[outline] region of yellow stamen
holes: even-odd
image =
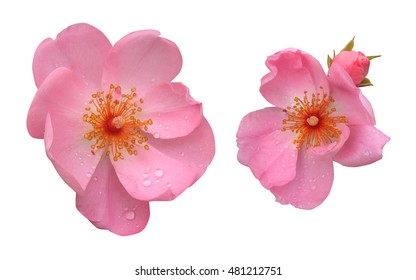
[[[89,102],[92,106],[84,109],[88,112],[81,118],[85,122],[91,124],[92,128],[90,132],[84,134],[84,138],[94,143],[91,146],[91,152],[94,156],[97,150],[104,149],[107,156],[112,156],[113,160],[124,159],[123,151],[125,150],[129,155],[137,155],[137,147],[143,147],[146,151],[150,147],[145,143],[149,138],[141,132],[148,130],[148,126],[153,123],[151,119],[142,121],[137,118],[137,113],[141,112],[142,108],[134,100],[136,97],[136,89],[132,88],[130,94],[122,94],[120,86],[111,85],[108,93],[98,92],[91,95],[92,97]],[[139,99],[140,105],[144,102],[142,98]]]
[[[337,110],[330,105],[334,103],[334,99],[324,92],[323,87],[320,87],[322,91],[322,99],[320,93],[314,93],[309,96],[313,97],[309,100],[308,94],[305,90],[303,100],[296,97],[294,99],[295,105],[287,107],[284,111],[287,115],[287,118],[282,121],[284,125],[281,131],[285,131],[289,130],[296,133],[297,135],[293,142],[300,151],[304,143],[306,150],[307,148],[320,146],[321,144],[326,145],[338,140],[341,134],[341,130],[337,128],[337,123],[347,123],[348,121],[345,116],[330,116]]]

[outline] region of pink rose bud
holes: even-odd
[[[363,53],[354,51],[342,51],[334,57],[333,61],[341,65],[346,71],[350,76],[355,84],[357,85],[361,83],[368,73],[370,64],[370,61]]]

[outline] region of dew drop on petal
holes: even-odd
[[[149,180],[145,180],[142,182],[143,186],[147,187],[151,186],[152,182]]]
[[[189,120],[189,116],[187,115],[185,115],[184,118],[185,120]]]
[[[157,139],[160,138],[160,134],[158,133],[156,133],[152,136],[155,136],[153,137]]]
[[[317,186],[315,185],[316,184],[312,185],[310,189],[312,190],[316,190]]]
[[[89,178],[93,175],[91,174],[93,173],[89,172],[85,175]]]
[[[124,217],[128,220],[130,220],[130,221],[135,219],[135,215],[136,215],[134,211],[128,211],[124,213]]]
[[[154,175],[159,178],[161,178],[164,174],[164,170],[162,169],[157,169],[156,171],[155,169]]]
[[[183,156],[185,155],[185,152],[181,152],[180,155]]]

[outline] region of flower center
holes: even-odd
[[[99,149],[106,149],[106,156],[112,155],[114,161],[120,159],[124,159],[123,151],[130,155],[137,155],[137,147],[143,147],[146,151],[150,147],[145,143],[149,138],[142,132],[148,130],[148,125],[153,124],[151,119],[142,121],[137,118],[137,113],[143,110],[137,103],[143,104],[143,99],[136,100],[136,89],[132,88],[130,94],[122,94],[120,86],[112,85],[107,93],[99,92],[92,94],[89,103],[93,106],[85,108],[88,113],[83,115],[83,121],[92,125],[92,130],[84,134],[84,138],[93,142],[91,145],[91,152],[94,156]]]
[[[337,110],[330,105],[334,103],[334,99],[324,92],[323,87],[320,87],[323,93],[314,93],[310,96],[313,98],[309,100],[307,92],[305,90],[303,99],[296,97],[294,99],[296,105],[287,107],[284,111],[287,115],[287,118],[283,120],[283,126],[282,131],[286,131],[289,130],[298,134],[293,143],[297,145],[297,149],[301,149],[304,143],[306,148],[315,147],[331,143],[339,138],[342,132],[337,127],[337,123],[347,123],[348,121],[345,116],[331,116]]]

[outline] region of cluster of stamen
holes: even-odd
[[[289,130],[296,133],[297,137],[294,139],[293,143],[297,145],[297,149],[301,149],[304,144],[306,149],[331,143],[339,138],[341,134],[341,130],[337,128],[337,123],[347,123],[348,121],[345,116],[331,116],[336,112],[336,108],[330,106],[335,101],[332,97],[325,93],[323,87],[320,87],[322,93],[311,94],[311,100],[309,100],[307,91],[305,91],[303,99],[296,97],[294,99],[295,105],[287,107],[284,111],[287,115],[287,118],[283,120],[283,126],[282,131],[286,131]]]
[[[91,152],[94,156],[99,149],[104,149],[107,156],[112,156],[113,160],[124,159],[123,153],[124,149],[129,155],[137,155],[137,148],[141,147],[148,151],[149,147],[145,142],[149,139],[142,133],[148,130],[148,125],[153,124],[151,119],[142,121],[137,118],[137,114],[143,110],[139,105],[144,102],[142,98],[137,100],[136,88],[132,88],[130,94],[122,94],[120,86],[111,85],[108,92],[99,92],[92,94],[89,103],[91,106],[84,109],[88,112],[82,116],[83,121],[92,125],[92,130],[84,134],[84,138],[93,142],[91,145]]]

